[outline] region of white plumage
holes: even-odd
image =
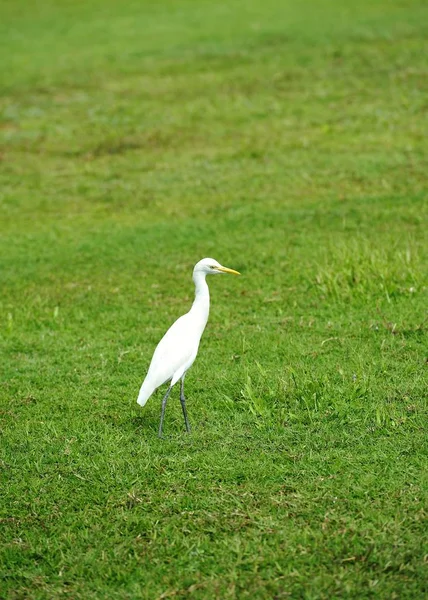
[[[193,271],[193,280],[195,284],[195,299],[189,312],[179,318],[169,329],[159,343],[154,352],[147,375],[141,387],[137,401],[140,406],[144,406],[149,398],[157,388],[165,383],[170,382],[168,390],[162,402],[162,409],[159,433],[161,437],[165,409],[167,400],[173,386],[181,379],[181,391],[180,398],[187,431],[190,431],[185,405],[184,390],[184,376],[193,363],[197,354],[200,340],[208,319],[210,303],[209,290],[205,277],[210,274],[220,274],[224,273],[239,274],[238,272],[221,265],[215,260],[210,258],[205,258],[196,264]]]

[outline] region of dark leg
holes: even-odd
[[[160,422],[158,437],[162,438],[162,434],[164,417],[167,401],[173,387],[169,387],[162,401],[161,419]]]
[[[184,375],[181,380],[180,400],[183,412],[185,423],[186,429],[189,434],[191,431],[187,415],[184,392]]]

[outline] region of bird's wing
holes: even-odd
[[[181,371],[187,370],[192,363],[196,355],[199,346],[200,336],[196,332],[188,313],[178,319],[169,329],[161,340],[156,348],[147,374],[146,379],[155,388],[172,379],[174,375]]]

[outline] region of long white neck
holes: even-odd
[[[209,289],[206,280],[206,274],[202,272],[197,272],[193,274],[193,280],[195,284],[195,298],[190,311],[193,314],[198,318],[200,325],[202,329],[201,334],[208,320],[210,303]]]

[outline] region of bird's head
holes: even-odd
[[[229,268],[223,266],[214,259],[210,258],[204,258],[195,265],[193,273],[195,274],[200,273],[204,273],[205,275],[224,274],[228,273],[229,274],[239,275],[239,272]]]

